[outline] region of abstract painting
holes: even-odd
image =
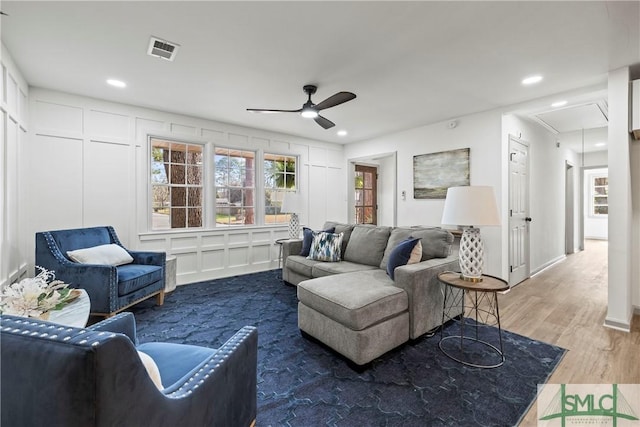
[[[469,168],[470,148],[454,150],[413,156],[414,186],[414,199],[443,199],[446,197],[447,189],[454,186],[466,186],[470,185],[470,173]]]

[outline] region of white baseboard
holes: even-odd
[[[606,317],[603,326],[613,329],[618,330],[625,332],[630,332],[631,320],[631,319],[625,321],[617,319],[612,319],[608,317]]]
[[[532,277],[551,267],[556,264],[565,260],[566,259],[566,255],[561,255],[549,261],[531,272],[530,277]]]

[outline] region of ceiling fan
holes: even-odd
[[[299,113],[302,117],[309,118],[313,118],[319,125],[325,129],[328,129],[336,125],[333,122],[318,114],[319,111],[342,104],[356,98],[356,95],[350,92],[339,92],[331,96],[318,104],[314,104],[311,100],[311,96],[316,92],[318,86],[312,85],[305,85],[303,88],[304,92],[308,95],[308,100],[300,109],[294,110],[268,109],[254,109],[248,108],[246,111],[262,113],[278,113],[282,112]]]

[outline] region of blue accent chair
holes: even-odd
[[[71,287],[85,289],[90,299],[92,315],[109,317],[149,297],[156,296],[157,304],[162,306],[164,299],[166,254],[162,252],[144,252],[126,250],[110,225],[97,227],[37,232],[35,240],[35,265],[54,271],[56,279],[64,281]],[[74,262],[67,255],[67,251],[88,248],[107,244],[116,244],[124,248],[133,258],[133,263],[119,266],[84,264]]]
[[[1,343],[0,352],[1,395],[0,404],[0,422],[2,426],[37,427],[46,426],[85,427],[109,426],[130,427],[151,426],[157,427],[194,426],[250,426],[255,422],[257,409],[257,328],[244,326],[218,349],[168,343],[147,343],[136,346],[136,329],[134,315],[128,312],[119,314],[85,329],[69,327],[35,319],[4,315],[0,316]],[[149,354],[157,364],[164,389],[158,389],[149,376],[136,350]]]

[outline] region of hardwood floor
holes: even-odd
[[[563,383],[582,384],[640,383],[640,316],[634,316],[630,333],[621,332],[603,326],[607,310],[607,241],[587,240],[584,251],[569,256],[563,261],[514,287],[507,294],[499,296],[501,322],[504,329],[570,350],[547,382],[559,384]],[[520,426],[535,426],[537,409],[535,403]]]

